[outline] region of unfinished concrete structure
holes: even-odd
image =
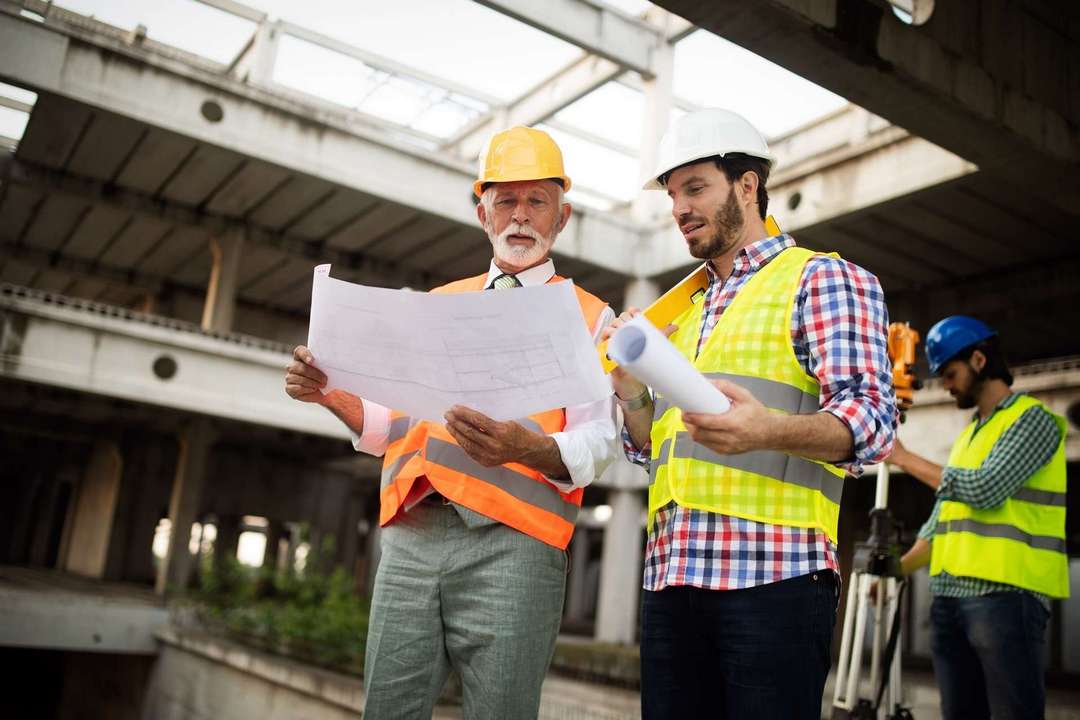
[[[770,185],[773,214],[806,246],[837,251],[881,276],[893,316],[925,329],[940,316],[963,311],[998,325],[1014,361],[1033,362],[1080,355],[1072,314],[1079,295],[1080,252],[1070,237],[1080,229],[1078,12],[1067,2],[939,3],[925,25],[908,26],[875,0],[662,2],[639,19],[588,0],[560,0],[539,13],[530,2],[484,0],[483,4],[581,47],[581,57],[509,104],[228,0],[202,2],[252,22],[252,38],[229,64],[217,63],[36,0],[0,0],[0,81],[37,93],[34,104],[10,96],[1,103],[30,113],[22,139],[0,139],[0,395],[3,464],[0,509],[0,564],[52,568],[76,576],[140,584],[161,594],[186,582],[193,566],[187,528],[213,524],[218,552],[234,552],[242,530],[256,529],[283,558],[296,549],[298,523],[337,539],[337,560],[365,579],[373,564],[378,462],[352,453],[345,430],[326,412],[287,400],[280,379],[292,345],[304,339],[312,266],[331,261],[337,277],[373,285],[422,289],[483,270],[490,255],[469,195],[475,152],[491,130],[514,123],[558,125],[557,112],[610,82],[642,93],[645,111],[640,148],[617,148],[645,167],[673,109],[693,107],[672,92],[674,46],[701,25],[857,102],[771,142],[779,163]],[[640,558],[646,477],[622,462],[590,489],[574,545],[565,624],[617,643],[635,640]],[[692,267],[662,197],[644,195],[602,211],[581,206],[555,246],[559,269],[615,306],[646,305]],[[449,137],[436,136],[275,82],[275,57],[287,37],[470,101],[467,120]],[[27,615],[4,614],[0,644],[142,653],[155,615],[120,641],[105,615],[75,612],[73,623],[52,628],[34,583],[10,580]],[[910,446],[940,461],[961,417],[940,393],[926,392],[901,433]],[[1035,365],[1019,384],[1074,414],[1080,387],[1075,361]],[[1056,604],[1050,667],[1080,673],[1080,603]],[[859,536],[873,483],[850,482],[842,533]],[[895,491],[909,527],[929,508],[928,498]],[[177,529],[157,562],[150,544],[160,523]],[[1068,444],[1071,476],[1080,453],[1074,422]],[[907,645],[925,656],[925,632]],[[245,528],[244,517],[264,518],[265,526]]]

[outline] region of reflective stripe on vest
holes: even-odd
[[[671,501],[690,507],[771,524],[821,529],[835,542],[844,472],[835,466],[776,451],[758,451],[733,455],[722,455],[694,442],[686,431],[680,411],[661,395],[655,399],[651,438],[653,454],[650,470],[649,507],[650,526],[657,511]],[[820,390],[817,380],[798,364],[791,338],[791,322],[794,300],[806,264],[816,253],[794,247],[782,251],[748,280],[719,319],[709,338],[698,354],[703,302],[696,303],[674,322],[679,328],[671,338],[676,347],[709,379],[724,379],[742,386],[772,411],[788,414],[809,414],[818,411]]]
[[[650,470],[650,485],[659,468],[667,464],[671,458],[689,458],[760,475],[820,492],[830,501],[839,504],[842,497],[844,479],[826,471],[821,464],[799,457],[771,451],[754,451],[732,455],[718,453],[692,440],[688,433],[678,432],[675,437],[674,452],[670,452],[671,438],[664,440],[659,459]]]
[[[964,532],[988,538],[1002,538],[1019,542],[1033,549],[1046,550],[1062,553],[1066,553],[1066,542],[1064,538],[1031,535],[1013,526],[1005,524],[985,524],[969,518],[965,519],[939,522],[935,531],[935,535],[941,535]]]
[[[1064,442],[1067,427],[1064,418],[1051,413],[1060,433],[1058,444],[1050,460],[1025,480],[1025,484],[997,507],[980,509],[955,500],[942,501],[932,546],[930,574],[948,573],[953,576],[976,578],[1010,585],[1058,598],[1068,597],[1069,577],[1065,533],[1066,509],[1066,464]],[[947,465],[951,467],[969,469],[981,467],[1005,432],[1027,411],[1038,406],[1049,413],[1045,405],[1031,396],[1021,395],[1006,407],[999,408],[981,426],[972,421],[954,442]]]
[[[534,479],[511,470],[504,466],[484,467],[467,455],[461,447],[455,444],[432,438],[428,442],[427,458],[431,461],[496,486],[518,499],[557,515],[572,524],[576,521],[579,510],[578,506],[564,500],[561,494],[548,482],[538,482]]]
[[[763,378],[744,376],[721,372],[704,372],[704,376],[711,380],[719,379],[737,383],[752,394],[760,402],[768,408],[787,411],[792,414],[799,413],[812,413],[820,409],[819,395],[804,392],[800,389],[787,384]],[[654,417],[659,418],[673,406],[664,396],[657,394],[654,406]],[[795,408],[794,412],[788,408]]]
[[[388,437],[389,441],[382,472],[380,523],[384,525],[396,516],[418,478],[426,478],[432,487],[454,503],[469,508],[551,545],[565,549],[571,538],[583,494],[581,487],[563,493],[544,478],[542,473],[517,463],[487,468],[469,457],[443,425],[395,414],[391,420]],[[516,420],[519,424],[534,432],[548,435],[562,430],[565,424],[565,410],[555,409]],[[584,318],[590,329],[595,326],[607,304],[575,286],[575,291]],[[483,291],[485,276],[477,276],[436,289],[431,292]],[[550,282],[562,281],[560,277],[554,276]]]

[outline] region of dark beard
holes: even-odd
[[[956,395],[955,399],[958,409],[968,410],[977,406],[977,398],[981,390],[984,380],[980,377],[976,377],[972,382],[971,386],[967,390]]]
[[[730,186],[727,198],[723,204],[716,212],[713,218],[713,222],[716,232],[708,241],[690,246],[689,250],[692,256],[698,259],[707,260],[721,256],[732,248],[736,243],[744,222],[743,212],[734,195],[734,186]]]

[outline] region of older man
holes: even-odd
[[[467,407],[455,406],[446,413],[445,425],[412,419],[339,390],[323,393],[326,379],[308,348],[299,346],[286,374],[286,391],[292,398],[324,405],[353,431],[356,450],[384,456],[381,497],[382,553],[373,595],[365,668],[365,718],[428,718],[451,667],[462,677],[465,718],[536,718],[541,685],[552,655],[562,609],[568,545],[585,486],[602,473],[613,458],[617,444],[612,400],[555,409],[515,421],[497,422]],[[491,240],[494,256],[486,273],[437,288],[432,292],[458,292],[540,285],[561,280],[548,254],[573,211],[563,196],[570,186],[559,148],[545,132],[516,126],[493,137],[479,158],[477,218]],[[584,319],[595,337],[615,316],[603,301],[575,287]]]
[[[788,720],[820,718],[821,697],[828,668],[838,586],[837,521],[844,474],[886,454],[894,436],[894,405],[886,343],[887,318],[882,291],[874,275],[837,257],[800,249],[788,235],[770,235],[765,226],[768,197],[765,186],[773,158],[761,133],[736,113],[709,109],[687,114],[674,122],[660,144],[658,165],[645,188],[665,190],[691,256],[707,261],[709,282],[705,295],[676,319],[671,338],[676,347],[733,400],[726,415],[685,414],[622,370],[612,376],[626,415],[626,445],[631,459],[651,468],[641,643],[643,718],[744,718]]]

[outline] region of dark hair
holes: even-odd
[[[759,178],[757,193],[757,200],[760,218],[764,220],[767,216],[767,210],[769,201],[766,185],[771,167],[771,163],[767,160],[742,153],[729,153],[723,156],[713,156],[691,161],[670,170],[660,176],[658,180],[662,186],[666,186],[668,179],[674,171],[687,166],[712,160],[723,173],[730,183],[734,183],[747,172],[754,172]]]
[[[967,348],[957,354],[954,359],[968,361],[976,350],[980,351],[986,358],[986,363],[978,375],[982,379],[999,379],[1003,381],[1009,386],[1013,385],[1014,378],[1008,367],[1004,354],[1000,347],[998,336],[994,335]]]
[[[729,182],[734,183],[747,172],[754,172],[758,177],[757,199],[760,218],[764,220],[766,218],[769,199],[766,187],[771,165],[768,160],[740,153],[729,153],[723,157],[717,156],[715,160],[717,167],[723,171]]]

